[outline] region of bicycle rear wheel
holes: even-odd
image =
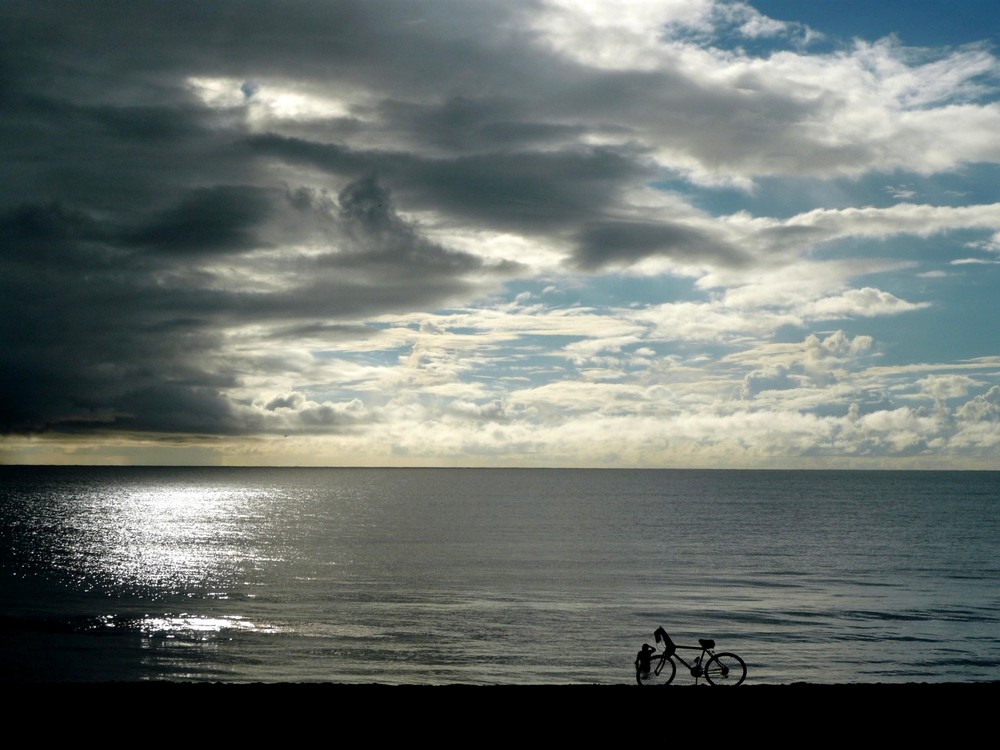
[[[740,657],[732,653],[725,652],[716,654],[707,662],[704,672],[705,679],[712,685],[737,686],[743,683],[747,672],[746,665]]]
[[[669,657],[665,657],[660,659],[654,659],[651,665],[651,669],[647,674],[637,670],[636,679],[640,685],[667,685],[671,683],[674,678],[676,671],[676,666],[673,660]]]

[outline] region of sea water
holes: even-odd
[[[739,653],[748,665],[747,684],[1000,680],[1000,473],[640,470],[96,468],[0,467],[0,679],[43,681],[148,680],[431,684],[613,684],[633,681],[635,651],[662,625],[680,645],[711,637],[719,649]],[[695,681],[681,668],[676,683]]]

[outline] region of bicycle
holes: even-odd
[[[703,678],[711,685],[738,686],[744,682],[747,672],[746,663],[737,655],[730,652],[715,652],[715,641],[710,639],[699,639],[699,646],[680,646],[674,643],[663,628],[659,627],[654,633],[656,643],[663,643],[663,652],[656,652],[654,648],[649,657],[648,670],[644,670],[640,658],[636,659],[636,682],[641,685],[668,685],[673,681],[677,669],[674,658],[681,662],[695,679],[696,685],[699,678]],[[697,657],[690,663],[677,653],[678,649],[700,651]],[[644,650],[648,647],[644,643]]]

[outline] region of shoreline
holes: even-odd
[[[246,682],[159,680],[119,681],[54,681],[4,680],[0,677],[0,685],[16,686],[24,690],[63,690],[86,689],[90,690],[189,691],[279,691],[283,690],[324,691],[487,691],[495,690],[516,691],[561,690],[586,691],[614,691],[643,687],[634,683],[596,684],[566,684],[556,683],[534,684],[420,684],[313,682]],[[749,691],[791,691],[938,690],[1000,689],[1000,680],[961,682],[955,681],[933,682],[871,682],[829,683],[800,682],[740,685],[738,691],[704,684],[685,684],[660,686],[660,693],[666,688],[672,692],[690,692],[692,688],[698,688],[700,693],[710,688],[712,693],[728,694]],[[656,690],[651,687],[644,687],[643,693]]]

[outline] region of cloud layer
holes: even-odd
[[[1000,353],[990,320],[997,274],[1000,203],[991,191],[1000,159],[999,60],[973,36],[965,46],[916,50],[897,38],[833,40],[794,19],[771,19],[744,2],[427,2],[132,3],[125,14],[113,3],[7,2],[0,9],[0,321],[0,450],[5,461],[611,465],[943,465],[997,467]]]

